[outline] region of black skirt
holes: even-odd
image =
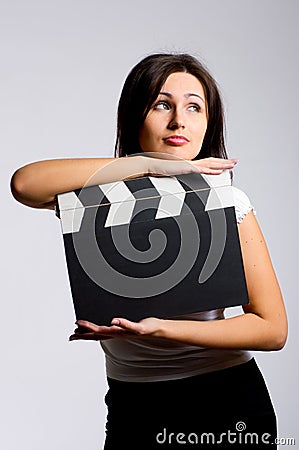
[[[123,382],[108,378],[109,388],[105,400],[108,410],[106,428],[106,438],[104,450],[115,450],[123,448],[132,450],[195,449],[260,449],[267,448],[276,449],[275,439],[277,435],[276,416],[264,379],[253,357],[250,361],[225,369],[177,380],[152,382]]]

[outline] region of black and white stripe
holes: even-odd
[[[184,204],[187,200],[188,194],[196,194],[199,201],[195,204],[197,209],[207,211],[234,206],[234,201],[229,171],[224,171],[221,175],[189,174],[182,174],[166,177],[146,177],[91,186],[57,195],[58,207],[55,214],[60,218],[63,234],[79,232],[86,209],[92,207],[110,206],[104,225],[104,228],[127,224],[138,214],[138,210],[148,209],[148,217],[157,220],[163,218],[181,216]]]

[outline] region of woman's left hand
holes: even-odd
[[[153,318],[147,318],[137,322],[133,322],[123,318],[114,318],[111,322],[111,326],[102,326],[83,320],[76,321],[76,323],[80,328],[75,329],[74,334],[69,337],[69,341],[78,340],[104,340],[114,338],[125,338],[143,336],[155,336],[160,327],[161,319]],[[83,329],[87,330],[82,333],[79,329]]]

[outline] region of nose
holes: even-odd
[[[175,110],[174,110],[173,114],[169,123],[168,126],[169,129],[174,130],[181,128],[185,128],[183,116],[181,112],[177,109]]]

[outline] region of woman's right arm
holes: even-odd
[[[58,159],[38,161],[26,165],[16,170],[11,179],[11,190],[15,199],[25,205],[36,208],[54,209],[56,202],[56,195],[89,186],[108,183],[133,178],[149,175],[154,176],[167,176],[182,173],[199,172],[209,174],[219,174],[225,169],[232,169],[237,160],[216,158],[206,158],[201,160],[191,161],[170,158],[166,159],[155,157],[138,155],[120,158],[90,158]]]
[[[139,176],[143,176],[147,173],[145,161],[141,156],[127,158],[84,158],[44,160],[31,163],[24,166],[15,171],[11,179],[11,190],[15,199],[25,205],[35,208],[44,208],[53,209],[56,202],[55,195],[88,186],[122,180],[127,177]]]

